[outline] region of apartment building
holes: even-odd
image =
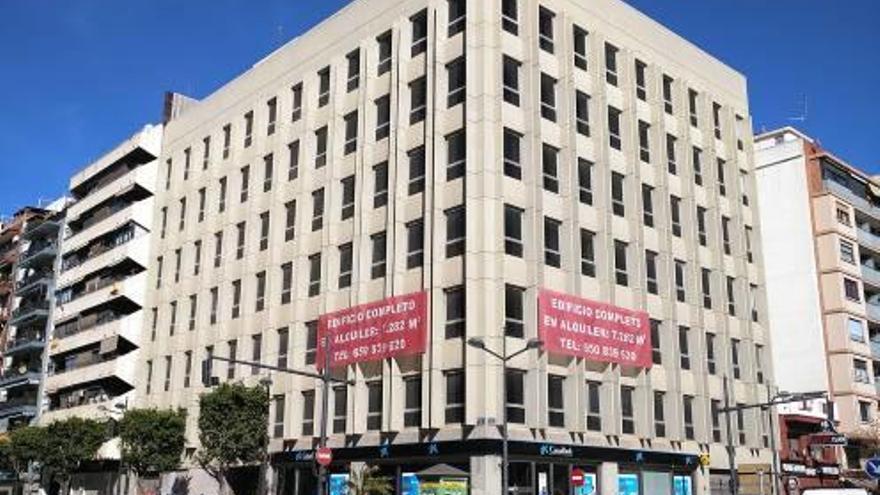
[[[875,419],[877,412],[877,375],[880,371],[880,182],[825,150],[817,141],[793,128],[785,127],[755,137],[756,168],[763,234],[763,250],[767,268],[768,316],[775,346],[772,352],[778,387],[793,392],[828,390],[834,400],[832,415],[842,432],[851,433]],[[849,455],[850,468],[860,469],[858,455]]]
[[[47,376],[45,380],[46,406],[39,421],[44,424],[73,416],[93,418],[114,418],[133,402],[139,369],[138,350],[141,341],[150,231],[153,217],[153,191],[156,179],[156,161],[161,146],[162,126],[147,126],[93,162],[71,178],[70,191],[73,201],[67,210],[58,274],[54,326],[47,355]],[[74,482],[86,488],[113,486],[115,473],[85,476]],[[112,440],[98,453],[101,459],[118,459],[118,443]]]
[[[2,235],[8,241],[5,258],[8,270],[3,277],[8,303],[3,306],[11,309],[7,325],[0,334],[3,344],[2,378],[0,378],[0,428],[4,431],[31,424],[38,415],[41,404],[41,386],[44,374],[43,357],[47,335],[51,330],[51,321],[55,267],[59,251],[58,238],[63,218],[63,199],[45,208],[27,207],[16,213],[11,224],[5,228]]]
[[[470,477],[470,494],[500,494],[501,417],[510,419],[510,485],[522,493],[568,493],[570,470],[580,467],[600,493],[722,493],[727,481],[724,383],[732,405],[767,400],[771,377],[747,97],[744,77],[619,0],[583,2],[564,0],[357,0],[166,123],[158,175],[142,357],[138,386],[146,406],[187,408],[189,447],[197,450],[198,363],[212,355],[315,371],[323,361],[325,336],[335,346],[371,333],[358,323],[375,315],[408,314],[400,324],[420,335],[330,354],[333,376],[354,381],[328,390],[329,444],[334,448],[333,476],[344,478],[352,463],[373,462],[402,489],[416,474],[439,464]],[[313,451],[320,435],[322,385],[313,379],[274,373],[271,377],[270,449],[277,493],[306,494],[315,490]],[[750,409],[731,416],[731,437],[739,464],[770,465],[768,415]],[[628,344],[595,346],[606,327],[584,323],[586,313],[629,327]],[[256,368],[215,362],[213,376],[255,385],[268,376]],[[518,351],[534,338],[544,338],[544,347],[510,359],[506,376],[499,362],[467,341],[475,338],[497,353]],[[552,333],[553,311],[577,314],[565,331],[583,334],[569,342]],[[208,479],[193,468],[191,490]]]

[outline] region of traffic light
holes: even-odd
[[[212,375],[212,371],[213,367],[211,358],[207,358],[202,361],[201,366],[201,375],[202,383],[204,387],[209,388],[218,384],[219,384],[219,379]]]

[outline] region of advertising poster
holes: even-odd
[[[584,485],[580,487],[574,488],[574,495],[597,495],[598,493],[597,489],[596,474],[590,473],[584,473]]]
[[[402,473],[401,478],[401,495],[421,495],[420,484],[417,475],[413,473]]]
[[[329,478],[329,495],[348,495],[349,492],[348,487],[349,474],[331,474]]]
[[[548,486],[548,473],[544,472],[538,472],[538,495],[549,495]]]
[[[468,495],[469,491],[469,482],[467,478],[447,478],[446,477],[430,481],[425,480],[421,481],[420,487],[421,491],[419,495]]]
[[[618,491],[619,495],[639,495],[639,480],[637,474],[618,474]]]
[[[330,367],[340,367],[355,363],[381,360],[396,356],[418,354],[425,352],[427,329],[427,291],[388,298],[323,315],[319,317],[318,332],[319,339],[316,360],[318,368],[322,368],[325,361],[324,352],[324,337],[329,337],[331,350]]]
[[[648,314],[643,311],[636,311],[549,290],[541,289],[539,293],[539,335],[545,344],[545,348],[548,352],[582,358],[593,361],[607,362],[636,367],[649,368],[652,364],[650,327]]]
[[[692,480],[690,476],[674,476],[673,481],[674,491],[674,495],[692,495]]]

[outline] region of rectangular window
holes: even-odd
[[[464,422],[465,406],[465,380],[463,371],[458,370],[444,372],[446,385],[445,396],[445,422],[448,424],[459,424]]]
[[[621,150],[622,146],[621,137],[621,125],[620,121],[621,117],[621,111],[611,106],[608,106],[608,123],[609,143],[610,147],[617,150]]]
[[[303,88],[302,83],[297,83],[296,85],[292,86],[291,90],[292,100],[292,104],[291,121],[296,122],[301,119],[302,113],[302,100]]]
[[[204,221],[206,213],[206,196],[207,192],[205,187],[198,189],[199,205],[197,220],[200,223]]]
[[[388,31],[377,37],[378,58],[377,73],[380,76],[388,72],[390,72],[392,64],[392,35],[391,31]]]
[[[339,289],[350,287],[352,282],[353,258],[353,247],[351,242],[339,246],[339,264],[340,262],[338,285]]]
[[[503,167],[505,176],[520,180],[522,179],[521,150],[521,143],[522,135],[510,129],[505,128],[503,138],[503,158],[504,162]]]
[[[312,202],[313,210],[311,228],[313,232],[323,229],[324,203],[324,189],[320,188],[312,192]]]
[[[466,0],[448,0],[448,31],[447,36],[451,38],[455,35],[465,30],[466,20]]]
[[[735,115],[735,117],[737,149],[741,151],[744,149],[744,144],[742,136],[743,132],[744,120],[740,115]]]
[[[330,68],[329,66],[322,69],[318,72],[319,83],[318,102],[318,107],[321,108],[329,103],[330,91]]]
[[[446,219],[446,257],[450,258],[462,255],[465,250],[466,220],[464,205],[448,209],[444,212]]]
[[[375,100],[376,114],[376,123],[375,138],[377,142],[388,137],[390,133],[390,95],[386,95]]]
[[[617,172],[611,172],[611,185],[612,207],[613,214],[621,217],[625,216],[625,176]]]
[[[614,240],[614,252],[615,274],[615,280],[617,285],[628,286],[627,257],[627,243],[619,240]]]
[[[355,176],[353,175],[341,180],[342,195],[341,216],[341,220],[346,220],[354,216],[355,206]]]
[[[245,127],[244,146],[245,148],[249,147],[252,143],[253,130],[253,126],[254,116],[253,111],[249,111],[244,115],[245,123]]]
[[[374,185],[373,208],[379,208],[387,205],[388,195],[388,165],[386,161],[373,166],[374,178]]]
[[[314,436],[314,420],[315,398],[315,390],[308,390],[301,393],[303,413],[302,414],[302,423],[301,432],[303,436]]]
[[[225,176],[219,180],[218,205],[218,213],[223,213],[226,207],[227,185],[227,180]]]
[[[685,261],[679,260],[674,260],[674,274],[675,284],[676,300],[680,302],[686,302],[686,265]]]
[[[871,412],[871,403],[867,401],[862,401],[858,401],[859,409],[859,420],[863,423],[867,423],[871,422],[872,415]]]
[[[332,418],[333,432],[338,434],[346,432],[347,400],[347,385],[340,385],[333,388],[333,414]]]
[[[548,423],[550,427],[557,427],[561,428],[565,426],[564,391],[564,387],[565,377],[557,375],[548,375]]]
[[[426,112],[427,94],[426,79],[424,76],[413,81],[409,84],[410,94],[410,124],[413,125],[423,121],[425,118]],[[390,106],[389,109],[389,118],[385,120],[390,121]]]
[[[316,361],[318,341],[318,320],[313,320],[305,323],[306,335],[306,342],[304,360],[305,365],[314,365]]]
[[[670,207],[671,229],[673,236],[678,237],[682,237],[681,206],[681,198],[674,196],[670,196]]]
[[[272,398],[274,413],[272,428],[272,438],[283,438],[284,434],[285,397],[284,395],[277,395]]]
[[[422,406],[422,381],[420,375],[411,375],[403,377],[404,385],[404,393],[405,397],[404,410],[404,427],[417,427],[421,424]]]
[[[691,368],[690,344],[689,339],[690,332],[688,327],[683,326],[679,326],[678,331],[679,354],[680,360],[680,368],[684,370],[690,370]]]
[[[347,79],[347,91],[351,92],[355,90],[359,87],[360,73],[360,49],[355,49],[346,56],[348,68]]]
[[[698,110],[697,106],[698,92],[692,89],[688,89],[688,93],[690,124],[694,127],[698,127]]]
[[[315,168],[320,168],[326,165],[327,161],[327,148],[328,130],[327,126],[325,126],[315,131]]]
[[[241,313],[241,297],[242,291],[241,280],[236,280],[232,282],[232,288],[233,298],[231,310],[231,315],[232,319],[236,319],[240,317]]]
[[[162,282],[162,277],[164,260],[162,256],[158,256],[156,263],[157,268],[156,273],[156,287],[157,289],[161,288]]]
[[[309,277],[308,296],[311,297],[317,296],[320,292],[321,284],[321,253],[316,253],[308,257],[309,271]]]
[[[546,265],[559,268],[561,267],[560,233],[562,224],[560,221],[548,217],[544,217],[544,259]]]
[[[724,254],[730,255],[732,251],[730,231],[730,218],[723,216],[721,218],[721,225],[722,241]]]
[[[267,211],[260,214],[260,241],[259,248],[261,252],[268,249],[269,236],[270,230],[270,215],[268,211]]]
[[[172,373],[172,356],[168,355],[170,356],[165,356],[165,375],[163,391],[168,392],[170,388]]]
[[[588,68],[588,49],[587,44],[588,36],[588,32],[579,26],[573,26],[574,62],[576,68],[586,71]]]
[[[548,191],[555,193],[559,193],[558,149],[546,144],[542,145],[543,188]]]
[[[748,173],[743,170],[739,170],[739,186],[741,193],[741,201],[744,206],[749,206],[750,202],[748,192]]]
[[[421,146],[408,152],[409,170],[408,195],[412,195],[422,193],[425,187],[425,148]]]
[[[175,283],[180,282],[181,267],[182,255],[182,251],[180,248],[175,250],[175,266],[174,279]]]
[[[215,325],[218,320],[219,294],[219,290],[216,286],[210,289],[210,324]]]
[[[636,91],[636,95],[639,100],[646,101],[647,99],[646,77],[647,65],[643,62],[637,59],[634,63],[635,69]]]
[[[654,188],[646,184],[642,184],[642,194],[643,216],[643,224],[648,227],[654,227],[654,220],[653,197]]]
[[[712,309],[711,281],[711,270],[706,268],[701,268],[701,285],[703,301],[703,307],[706,309]]]
[[[244,256],[246,240],[246,222],[241,222],[236,225],[237,235],[236,255],[236,259],[242,259]]]
[[[756,380],[759,384],[763,384],[764,382],[763,361],[764,363],[763,352],[763,346],[759,344],[755,344],[755,368]]]
[[[265,309],[266,287],[266,273],[267,272],[263,271],[256,274],[256,287],[255,310],[257,313]]]
[[[226,124],[223,128],[223,148],[222,155],[223,159],[227,159],[230,155],[231,135],[231,124]]]
[[[507,369],[505,376],[505,384],[506,398],[505,402],[506,412],[506,418],[509,423],[518,424],[525,424],[525,386],[524,382],[525,376],[525,372],[517,369]]]
[[[237,340],[231,340],[227,342],[228,350],[228,355],[229,359],[233,360],[237,360]],[[229,362],[227,364],[227,379],[232,381],[235,377],[236,371],[236,364]]]
[[[502,72],[503,100],[510,104],[518,107],[520,104],[520,83],[519,83],[521,63],[518,61],[506,55],[503,56]]]
[[[407,269],[417,268],[423,266],[424,250],[424,222],[420,219],[406,223],[407,237]]]
[[[368,395],[367,406],[367,431],[381,431],[382,423],[383,389],[381,379],[367,382],[367,391]]]
[[[716,364],[716,357],[715,346],[716,338],[715,334],[707,333],[706,336],[706,348],[707,366],[707,370],[710,375],[715,375],[717,367]]]
[[[843,262],[855,265],[854,248],[851,242],[841,239],[840,238],[839,244],[840,258]]]
[[[720,414],[721,405],[719,400],[712,399],[710,403],[710,410],[712,433],[712,438],[715,443],[720,443],[722,440]]]
[[[451,108],[464,102],[466,98],[466,67],[465,58],[462,56],[446,65],[447,75],[447,108]]]
[[[860,342],[865,342],[865,337],[864,326],[861,320],[853,318],[848,318],[848,328],[851,341]]]
[[[589,111],[590,96],[585,93],[580,91],[576,91],[576,103],[575,107],[576,127],[577,132],[582,135],[588,137],[590,136]]]
[[[678,166],[677,168],[676,147],[677,140],[672,134],[666,134],[666,148],[667,160],[668,172],[673,175],[677,174]]]
[[[727,301],[727,308],[729,316],[736,316],[735,284],[735,279],[731,276],[726,277]]]
[[[640,160],[645,163],[650,163],[650,124],[640,120],[638,124],[639,146]]]
[[[169,336],[173,336],[175,332],[177,319],[177,315],[178,305],[177,301],[172,301],[170,304],[169,332]]]
[[[249,190],[249,175],[250,167],[246,166],[240,169],[240,202],[243,203],[248,200]]]
[[[299,139],[288,144],[288,181],[295,180],[298,176],[299,167],[300,143]]]
[[[188,330],[192,331],[195,330],[196,320],[198,309],[198,300],[197,295],[194,294],[189,296],[189,313]]]
[[[357,148],[358,132],[358,112],[354,111],[344,116],[345,141],[344,142],[344,154],[347,155],[355,152]]]
[[[693,396],[685,395],[683,398],[683,403],[684,437],[688,440],[695,440],[695,431],[693,413]]]
[[[525,289],[514,285],[506,284],[505,287],[505,335],[511,337],[524,338],[524,318],[525,312],[524,307]]]
[[[281,265],[281,270],[282,274],[281,281],[281,304],[285,305],[290,303],[292,299],[292,287],[293,267],[291,262],[288,262]]]
[[[739,350],[740,342],[738,339],[731,339],[730,343],[731,361],[732,368],[734,379],[741,379],[741,370],[739,357],[740,355],[740,348]]]
[[[502,0],[502,29],[503,29],[516,37],[518,34],[518,11],[517,0]]]
[[[428,26],[427,11],[423,10],[410,18],[411,24],[411,32],[412,38],[411,53],[411,57],[415,57],[420,54],[426,52],[427,48]]]
[[[719,194],[722,196],[726,196],[726,176],[725,172],[726,162],[721,159],[717,159],[717,178],[719,190]]]
[[[185,229],[186,213],[187,201],[186,197],[179,199],[179,231],[183,231]]]
[[[203,140],[203,170],[208,169],[210,160],[211,142],[211,136],[206,136]]]
[[[714,134],[716,139],[722,139],[721,124],[721,105],[713,102],[713,120]]]
[[[650,322],[651,339],[652,351],[652,360],[653,364],[661,365],[663,361],[661,335],[661,321],[653,319],[651,319]]]
[[[620,389],[621,425],[621,432],[624,434],[635,434],[634,404],[634,398],[635,388],[628,386],[621,386]]]
[[[698,205],[697,210],[697,215],[698,241],[701,246],[707,246],[708,239],[707,236],[707,208]]]
[[[263,191],[266,192],[270,191],[272,187],[273,178],[274,174],[274,156],[270,153],[264,157],[264,174]]]
[[[165,239],[166,235],[167,228],[168,212],[168,207],[162,207],[160,215],[161,218],[160,223],[160,239]]]
[[[581,229],[580,232],[581,270],[581,274],[585,276],[592,277],[596,276],[595,243],[595,233],[585,229]]]
[[[746,253],[746,258],[748,263],[753,263],[754,259],[752,247],[752,227],[748,226],[744,226],[744,238]]]
[[[657,261],[658,253],[648,250],[645,251],[646,275],[646,284],[648,293],[653,294],[659,294],[659,289],[657,269]]]
[[[583,158],[578,158],[578,174],[579,196],[579,201],[586,205],[593,205],[592,174],[593,163]]]
[[[277,120],[277,99],[273,97],[267,103],[267,135],[273,135],[275,132]]]
[[[523,257],[523,231],[522,226],[524,210],[515,206],[504,204],[504,231],[505,253],[512,256]]]
[[[848,278],[844,278],[843,283],[844,287],[844,291],[845,297],[849,300],[857,302],[861,302],[861,297],[859,291],[859,286],[857,281]]]
[[[653,398],[654,428],[655,437],[661,438],[666,436],[665,407],[665,393],[661,391],[655,391]]]
[[[386,258],[387,250],[386,235],[384,231],[383,232],[375,234],[371,236],[372,253],[371,264],[371,279],[376,279],[384,277],[386,273]]]
[[[451,181],[464,176],[466,169],[466,135],[464,130],[460,130],[446,136],[447,152],[447,161],[446,180]]]
[[[618,48],[606,42],[605,47],[606,82],[613,86],[618,86],[617,57],[619,51]]]
[[[546,119],[552,122],[556,122],[556,79],[542,72],[540,82],[541,104],[541,116]]]
[[[288,363],[289,334],[288,327],[284,327],[277,330],[278,341],[277,366],[281,368],[286,368]]]
[[[667,75],[663,75],[662,82],[662,96],[664,104],[664,112],[670,115],[674,114],[673,105],[673,79]]]
[[[445,324],[445,336],[447,339],[460,338],[464,336],[465,332],[465,318],[466,310],[465,291],[463,286],[458,286],[444,290],[445,300],[446,321]]]
[[[599,382],[588,381],[586,385],[587,391],[586,425],[588,431],[601,431],[601,383]]]
[[[296,201],[294,200],[285,203],[285,241],[287,242],[291,241],[295,238],[296,226]]]
[[[549,53],[554,53],[554,22],[555,14],[551,11],[543,7],[539,7],[539,47],[543,50]]]
[[[703,185],[702,168],[701,158],[702,156],[702,149],[693,146],[692,151],[692,162],[694,178],[695,185],[701,186]]]
[[[751,318],[753,322],[759,322],[759,310],[758,289],[757,285],[753,284],[749,284],[749,304],[751,311]]]

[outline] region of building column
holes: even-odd
[[[500,494],[502,481],[501,476],[501,457],[496,455],[489,455],[485,456],[474,456],[470,458],[470,495],[495,495]]]
[[[598,466],[597,473],[597,479],[600,490],[599,495],[618,495],[618,474],[619,472],[617,463],[607,462],[603,462]]]
[[[692,477],[693,495],[710,495],[710,478],[708,468],[699,467],[693,472]]]

